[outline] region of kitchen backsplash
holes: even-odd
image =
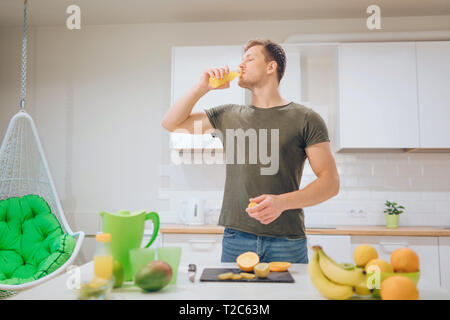
[[[385,200],[394,201],[405,206],[406,210],[400,217],[400,225],[425,225],[429,226],[450,225],[450,153],[360,153],[344,154],[334,153],[336,163],[340,176],[341,192],[335,197],[318,205],[304,208],[306,226],[335,225],[381,225],[385,223],[383,213]],[[225,176],[225,167],[221,165],[193,165],[164,165],[160,167],[161,184],[159,199],[167,201],[166,210],[162,215],[162,222],[181,222],[180,216],[183,209],[182,201],[190,197],[198,197],[205,200],[206,223],[216,223],[221,206]],[[306,162],[300,188],[303,188],[316,178],[308,163]]]

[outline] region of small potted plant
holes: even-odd
[[[386,219],[386,224],[387,228],[396,228],[398,227],[399,215],[404,211],[398,209],[405,209],[404,207],[400,205],[400,206],[395,202],[386,201],[385,204],[387,208],[384,211]]]

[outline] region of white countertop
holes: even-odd
[[[290,271],[295,280],[295,283],[222,282],[200,282],[199,279],[204,267],[197,265],[197,272],[194,284],[189,281],[187,271],[180,268],[177,278],[177,284],[169,285],[157,292],[145,293],[131,282],[125,282],[121,288],[114,289],[111,295],[111,299],[152,300],[156,299],[169,300],[307,300],[324,299],[314,287],[309,278],[306,264],[292,264]],[[36,287],[23,291],[8,299],[14,300],[31,299],[50,300],[68,300],[77,299],[76,291],[68,288],[67,284],[70,277],[74,277],[77,273],[72,271],[71,273],[65,273],[51,280]],[[421,299],[450,300],[450,292],[442,288],[436,288],[420,280],[418,286]],[[81,281],[89,281],[93,276],[93,261],[79,267]],[[223,263],[207,267],[237,267],[236,263]]]

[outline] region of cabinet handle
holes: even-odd
[[[200,251],[210,251],[214,248],[217,241],[213,240],[188,240],[189,245],[195,250]]]
[[[379,244],[380,246],[383,250],[384,251],[388,253],[391,253],[396,249],[403,247],[408,247],[408,243],[406,242],[386,242],[380,241]],[[386,247],[395,247],[395,249],[389,249]]]
[[[193,243],[194,245],[194,243],[209,244],[213,244],[217,242],[216,240],[188,240],[189,243]]]

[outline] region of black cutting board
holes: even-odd
[[[289,283],[294,283],[295,281],[289,271],[277,272],[271,272],[267,278],[260,278],[256,277],[253,279],[244,279],[244,278],[237,280],[230,279],[222,280],[218,279],[218,275],[223,273],[232,272],[238,274],[244,272],[238,268],[205,268],[202,273],[201,278],[200,276],[200,281],[225,282],[266,282]],[[252,271],[247,273],[253,273]]]

